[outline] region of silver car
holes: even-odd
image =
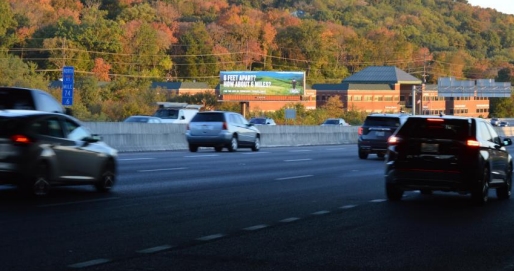
[[[214,147],[215,151],[219,152],[226,147],[229,151],[233,152],[240,148],[250,148],[254,151],[259,151],[261,135],[259,130],[252,124],[250,123],[240,114],[232,112],[218,111],[209,111],[205,112],[200,112],[196,114],[187,126],[186,137],[190,152],[197,152],[199,147]]]

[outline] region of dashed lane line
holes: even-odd
[[[299,176],[295,176],[287,177],[279,178],[275,179],[276,181],[285,180],[295,179],[304,178],[312,177],[314,175],[301,175]]]
[[[269,225],[264,224],[260,224],[260,225],[251,226],[251,227],[244,228],[244,230],[249,231],[253,231],[263,229],[268,227]]]
[[[147,254],[155,253],[171,249],[174,246],[166,245],[162,245],[160,246],[159,246],[148,248],[141,250],[137,251],[138,253]]]
[[[68,266],[68,267],[77,269],[89,267],[96,265],[102,264],[112,261],[108,259],[94,259],[96,260],[92,260],[84,262],[73,264]]]
[[[221,238],[225,236],[226,235],[220,234],[214,234],[212,235],[204,236],[196,239],[196,240],[201,241],[209,241]]]
[[[146,172],[150,172],[167,171],[182,170],[189,169],[185,167],[180,167],[178,168],[172,168],[156,169],[140,170],[137,171],[141,173]]]
[[[311,214],[313,215],[322,215],[330,213],[330,211],[324,210],[320,211],[318,211]]]
[[[305,159],[298,159],[284,160],[284,162],[297,162],[306,161],[310,161],[313,159],[307,158]]]
[[[297,217],[289,217],[291,218],[286,218],[279,221],[279,222],[284,223],[290,223],[301,219]]]

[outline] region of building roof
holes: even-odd
[[[344,79],[342,83],[369,83],[375,84],[379,83],[388,84],[420,84],[423,82],[421,80],[393,66],[370,66],[357,73],[352,75],[349,77]]]
[[[315,84],[311,87],[318,91],[332,91],[336,92],[336,91],[359,90],[394,90],[394,88],[389,84],[382,83],[374,84],[364,83],[366,84],[360,83],[361,84],[355,83],[342,83],[338,84]]]
[[[152,82],[151,87],[152,89],[159,88],[167,89],[171,90],[188,89],[210,89],[210,88],[207,83],[201,82]]]

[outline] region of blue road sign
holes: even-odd
[[[66,106],[70,106],[73,104],[73,100],[74,78],[74,67],[72,66],[65,66],[62,71],[62,75],[63,79],[62,84],[62,104]]]

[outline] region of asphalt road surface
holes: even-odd
[[[496,200],[494,191],[490,191],[490,202],[481,207],[473,206],[468,195],[441,192],[428,196],[409,191],[401,202],[387,202],[384,193],[384,160],[373,155],[367,160],[358,159],[356,145],[265,148],[258,152],[243,150],[233,153],[202,149],[197,154],[184,151],[129,153],[120,153],[118,183],[112,193],[102,194],[87,186],[55,188],[47,198],[33,200],[20,197],[15,188],[0,186],[0,270],[13,271],[50,270],[318,270],[514,270],[514,199],[503,201]]]

